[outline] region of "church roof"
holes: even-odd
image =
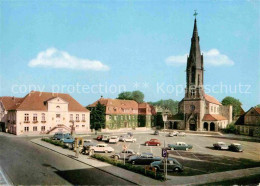
[[[205,114],[202,120],[205,121],[216,121],[227,120],[227,118],[221,115],[217,114]]]
[[[212,96],[205,94],[204,93],[205,100],[211,103],[218,104],[218,105],[222,105],[217,99]]]

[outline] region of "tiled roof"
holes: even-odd
[[[155,115],[156,113],[156,111],[154,107],[148,103],[139,103],[138,106],[138,114],[151,115]]]
[[[255,108],[256,112],[258,112],[260,115],[260,108]]]
[[[22,110],[43,111],[47,111],[47,104],[45,103],[46,101],[56,97],[59,97],[63,99],[68,102],[68,110],[71,111],[89,112],[87,109],[80,104],[73,98],[68,94],[58,93],[44,92],[32,91],[23,98],[21,98],[21,103],[8,109],[9,110]]]
[[[227,120],[227,118],[221,115],[217,114],[205,114],[202,120],[205,121],[216,121]]]
[[[218,104],[218,105],[222,105],[217,99],[212,96],[205,94],[204,93],[205,100],[211,103]]]
[[[92,104],[88,105],[88,107],[95,107],[97,104],[99,102],[104,105],[106,106],[106,114],[138,114],[138,104],[136,101],[130,100],[111,99],[109,99],[111,98],[101,98]]]
[[[13,97],[3,96],[5,97],[0,97],[0,101],[2,102],[5,109],[6,110],[14,109],[19,106],[21,102],[22,102],[24,98]]]

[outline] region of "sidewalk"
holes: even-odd
[[[222,172],[208,174],[193,176],[167,176],[168,180],[164,182],[161,182],[145,176],[123,169],[104,162],[102,162],[85,155],[80,155],[78,159],[74,157],[75,153],[73,151],[56,146],[53,145],[43,141],[42,142],[40,138],[31,140],[31,142],[61,154],[69,157],[78,161],[96,168],[108,173],[116,176],[136,184],[141,185],[183,185],[204,184],[214,182],[239,178],[253,175],[260,174],[260,167],[244,169]]]

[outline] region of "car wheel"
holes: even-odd
[[[148,146],[148,143],[144,144],[147,146]]]
[[[176,172],[180,172],[180,168],[179,167],[175,167],[174,170]]]
[[[114,159],[117,160],[120,158],[117,156],[115,156]]]
[[[135,161],[132,161],[132,164],[135,165]]]

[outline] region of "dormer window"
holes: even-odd
[[[56,106],[56,109],[60,109],[60,106]]]

